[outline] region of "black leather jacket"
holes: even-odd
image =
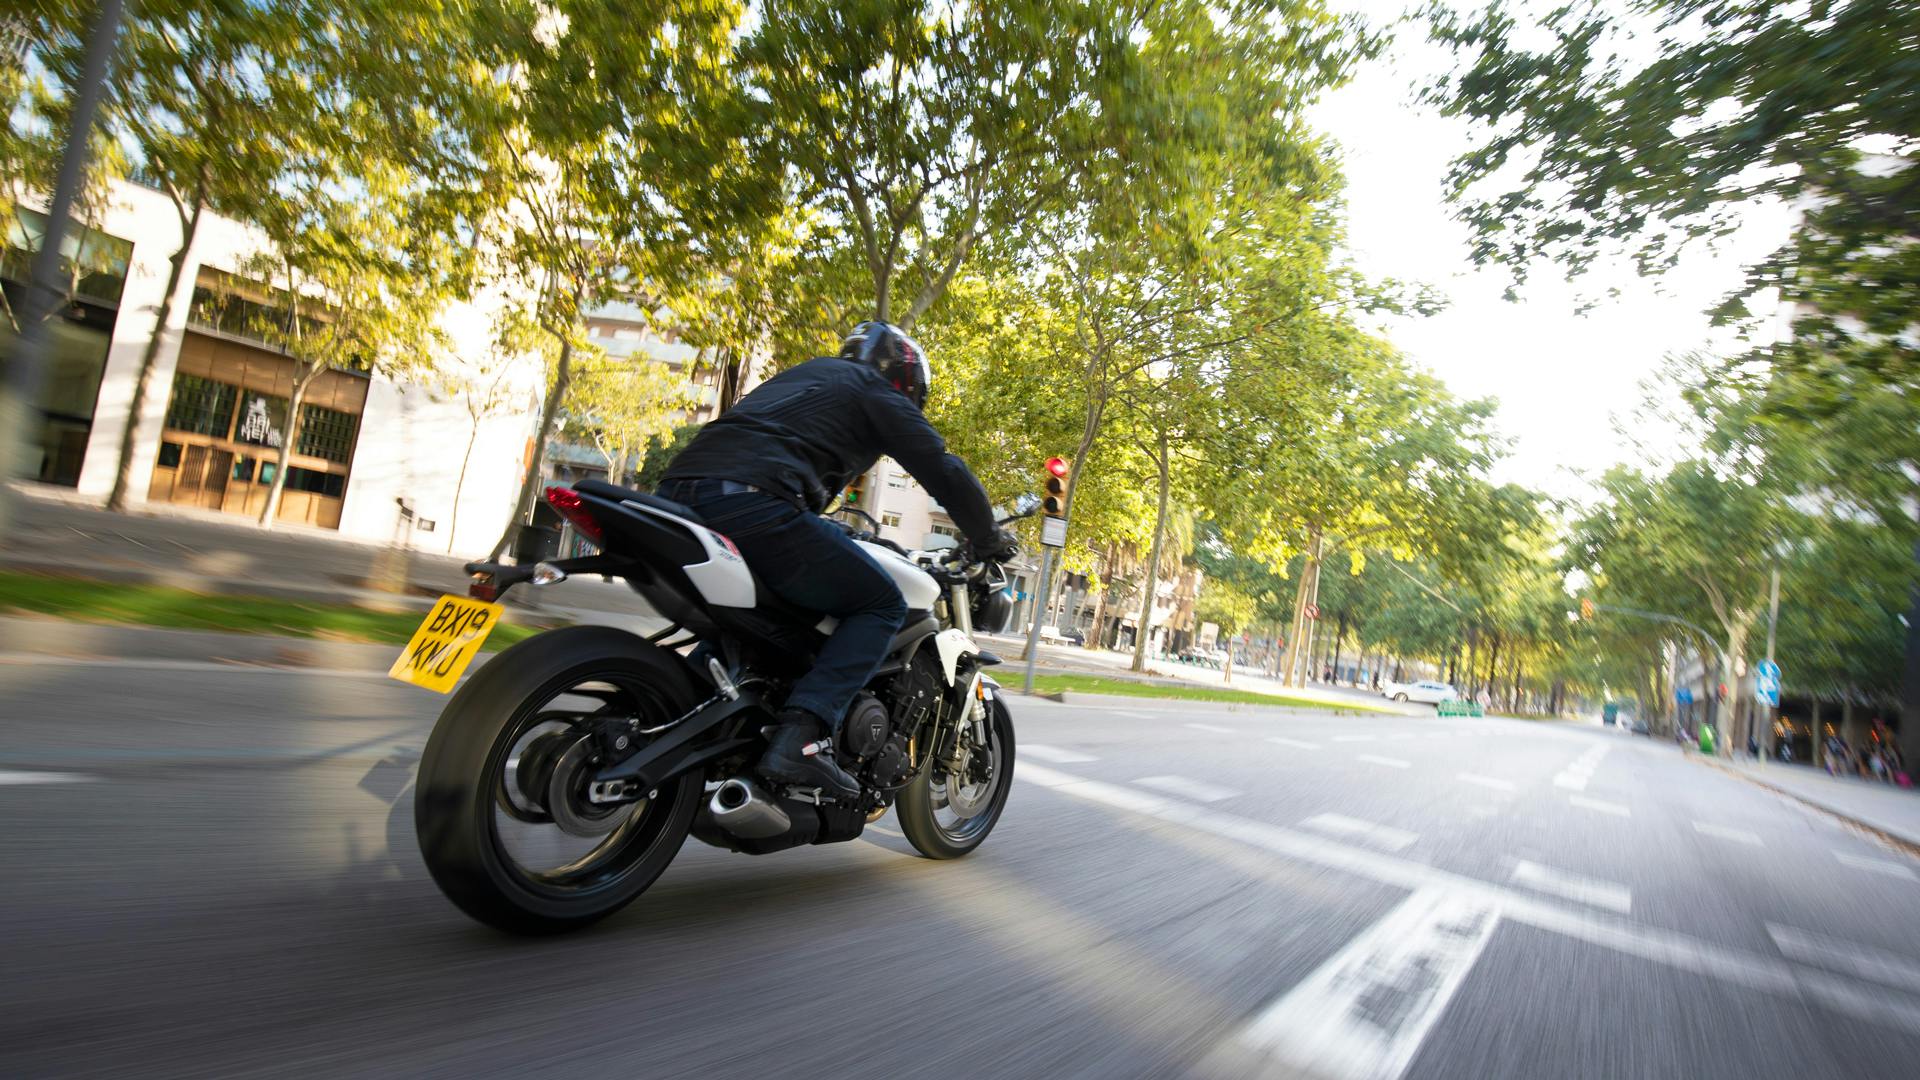
[[[730,410],[706,425],[669,465],[662,480],[723,479],[751,485],[790,498],[816,513],[884,453],[899,463],[935,498],[969,539],[980,543],[995,535],[996,525],[986,492],[961,459],[947,452],[944,441],[910,400],[870,367],[837,357],[819,357],[797,365],[755,388]]]

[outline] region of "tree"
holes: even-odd
[[[652,447],[669,441],[685,411],[697,404],[698,391],[676,367],[644,357],[615,357],[596,350],[581,357],[582,363],[568,389],[566,426],[585,434],[607,460],[609,481],[620,484]]]
[[[1213,9],[1195,2],[1141,3],[1118,0],[952,5],[896,0],[851,6],[827,0],[784,0],[761,7],[759,25],[741,49],[766,120],[762,151],[788,171],[792,196],[837,230],[869,279],[872,315],[910,328],[933,307],[982,241],[1000,241],[1085,194],[1077,183],[1086,171],[1128,169],[1149,182],[1181,183],[1179,149],[1211,125],[1237,121],[1218,42],[1232,34],[1303,67],[1338,68],[1350,55],[1349,25],[1332,19],[1316,1],[1290,0]],[[1264,100],[1254,114],[1271,116],[1293,99]],[[1263,81],[1245,87],[1251,95],[1270,85]]]
[[[1195,619],[1201,622],[1216,624],[1228,655],[1223,675],[1224,681],[1230,682],[1234,649],[1232,639],[1256,617],[1259,605],[1257,600],[1224,581],[1207,580],[1196,602]]]
[[[170,256],[167,282],[136,375],[107,508],[123,512],[135,482],[134,446],[138,419],[143,413],[203,216],[211,208],[250,221],[261,199],[275,199],[274,186],[287,163],[285,143],[274,134],[295,126],[304,131],[328,117],[316,98],[311,55],[301,55],[300,21],[280,4],[220,4],[167,2],[142,3],[123,34],[108,125],[135,150],[143,176],[158,186],[171,202],[179,223],[180,242]]]
[[[676,285],[711,281],[726,266],[714,263],[713,238],[738,235],[740,222],[775,209],[780,185],[755,172],[743,156],[746,117],[732,44],[739,33],[740,6],[694,0],[636,7],[595,0],[557,8],[516,9],[483,40],[486,57],[515,72],[509,91],[485,119],[483,148],[493,182],[507,193],[506,210],[489,219],[495,276],[540,284],[539,323],[558,345],[537,436],[512,517],[489,557],[498,557],[533,507],[546,440],[553,434],[573,378],[573,362],[582,312],[610,298],[630,300],[646,311],[659,311]]]
[[[425,372],[444,343],[435,321],[453,286],[458,254],[450,249],[403,173],[388,169],[361,169],[358,189],[342,197],[318,184],[301,199],[288,198],[257,220],[269,249],[248,262],[248,270],[262,278],[270,296],[254,318],[251,332],[292,361],[291,390],[278,432],[267,415],[260,435],[279,450],[278,465],[259,519],[261,527],[272,527],[288,479],[289,458],[299,443],[306,416],[305,397],[320,375],[333,368],[379,371],[395,377]]]

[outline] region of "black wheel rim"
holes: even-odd
[[[520,784],[521,762],[531,749],[536,757],[557,758],[555,742],[562,733],[584,734],[586,726],[611,716],[639,718],[638,728],[652,728],[673,720],[679,713],[661,693],[630,671],[606,670],[566,676],[525,701],[495,739],[484,775],[491,796],[482,807],[489,844],[501,869],[526,891],[555,899],[569,899],[616,888],[664,845],[677,845],[680,837],[670,835],[679,780],[635,802],[602,811],[580,800],[573,804],[582,816],[597,816],[606,829],[595,836],[576,836],[564,831]],[[577,772],[576,794],[583,792],[588,769]]]
[[[987,753],[991,766],[991,789],[976,798],[985,798],[986,804],[973,818],[961,817],[953,810],[948,787],[957,780],[951,775],[929,777],[929,805],[933,827],[947,842],[961,847],[975,842],[992,827],[1004,802],[1008,777],[1005,758],[1006,741],[1003,735],[997,710],[989,709],[988,746],[972,749],[974,754]]]

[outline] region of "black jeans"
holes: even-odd
[[[816,658],[812,670],[795,684],[785,704],[823,718],[836,732],[855,694],[870,680],[905,618],[906,605],[894,580],[838,528],[780,498],[757,492],[725,489],[738,487],[718,480],[678,480],[660,485],[659,494],[695,509],[712,529],[730,538],[763,584],[792,605],[839,620]]]

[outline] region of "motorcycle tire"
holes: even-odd
[[[958,828],[950,828],[939,821],[937,801],[930,770],[924,771],[901,791],[895,809],[902,834],[921,855],[931,859],[955,859],[970,853],[987,838],[1003,810],[1013,782],[1015,754],[1015,737],[1010,713],[997,697],[988,705],[993,729],[991,737],[998,751],[996,787],[989,797],[989,803],[976,817],[960,820]]]
[[[658,698],[649,705],[671,716],[682,715],[701,700],[695,682],[675,656],[627,632],[608,627],[576,626],[545,632],[514,645],[483,666],[449,701],[429,738],[421,760],[415,794],[415,822],[421,853],[434,882],[459,909],[482,923],[515,934],[550,934],[576,929],[612,914],[644,892],[675,857],[687,836],[703,795],[703,777],[697,770],[663,784],[628,836],[613,852],[615,866],[599,878],[563,886],[526,873],[505,853],[498,833],[496,777],[501,774],[518,729],[554,695],[600,676],[647,689]]]

